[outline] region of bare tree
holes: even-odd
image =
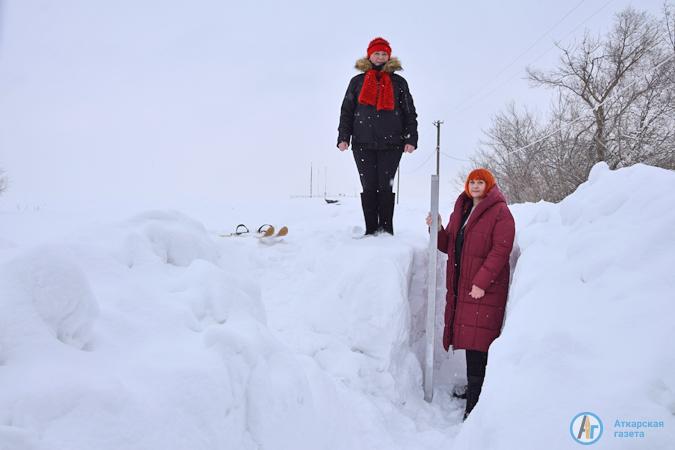
[[[581,124],[574,126],[566,126],[571,122],[576,124],[581,113],[574,103],[560,95],[552,107],[552,116],[547,123],[539,123],[533,115],[525,109],[518,111],[514,104],[510,104],[505,111],[498,114],[493,118],[492,126],[485,132],[486,139],[482,143],[482,148],[472,160],[472,164],[489,168],[496,176],[500,185],[510,202],[530,202],[542,200],[558,201],[568,195],[587,179],[592,163],[580,149],[593,147],[592,134],[588,127]]]
[[[512,102],[504,112],[498,113],[493,119],[491,128],[485,132],[486,138],[482,143],[482,148],[472,160],[474,165],[488,168],[494,173],[502,189],[510,201],[519,202],[541,200],[542,185],[547,182],[542,176],[540,158],[547,144],[547,141],[535,142],[543,136],[543,130],[535,118],[528,110],[518,111]],[[517,149],[528,146],[523,150]]]
[[[614,28],[604,37],[593,37],[587,31],[580,43],[566,47],[559,46],[561,56],[557,67],[551,70],[527,69],[531,85],[552,88],[556,94],[546,120],[536,120],[526,109],[511,104],[502,112],[495,115],[473,163],[485,166],[493,170],[510,201],[562,200],[586,180],[593,165],[603,160],[612,168],[624,167],[640,162],[675,170],[675,18],[672,5],[664,5],[664,16],[661,21],[629,8],[617,14]]]
[[[533,85],[557,88],[581,100],[592,114],[595,126],[594,135],[595,162],[608,161],[608,121],[613,119],[612,115],[624,112],[628,106],[648,90],[648,87],[631,85],[627,82],[633,74],[640,72],[654,57],[661,39],[659,27],[643,13],[629,8],[618,14],[615,26],[606,39],[593,37],[587,32],[578,47],[567,48],[559,47],[562,52],[559,66],[552,71],[546,72],[528,68],[528,75]],[[625,87],[620,94],[612,97],[621,87]],[[624,90],[630,90],[629,95],[625,95]]]
[[[664,26],[666,30],[667,34],[668,41],[673,52],[675,52],[675,8],[669,2],[665,2],[663,7],[664,17]]]

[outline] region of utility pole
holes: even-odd
[[[440,171],[439,173],[440,167],[440,131],[441,125],[444,122],[440,121],[436,121],[432,123],[436,126],[437,130],[437,136],[436,157],[436,175],[440,175]]]
[[[440,160],[440,127],[443,122],[437,121],[433,123],[437,129],[436,164],[436,174],[431,175],[431,200],[430,211],[432,222],[430,229],[430,237],[428,251],[428,258],[429,262],[428,269],[426,333],[426,344],[424,372],[424,397],[427,402],[431,402],[433,398],[433,383],[434,361],[436,306],[436,293],[438,258],[437,252],[438,232],[439,178]]]

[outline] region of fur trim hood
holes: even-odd
[[[394,72],[403,70],[402,66],[398,58],[392,56],[384,65],[382,69],[383,72],[394,73]],[[373,68],[373,64],[371,62],[367,57],[363,57],[356,61],[355,68],[360,71],[365,73]]]

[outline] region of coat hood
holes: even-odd
[[[391,57],[384,65],[382,71],[390,73],[403,70],[399,59],[395,57]],[[355,66],[356,69],[362,72],[366,72],[372,69],[373,65],[367,57],[363,57],[356,61]]]
[[[479,218],[482,213],[497,203],[507,203],[503,194],[496,185],[495,185],[477,206],[466,225],[468,229],[469,224],[475,222]],[[463,191],[456,200],[454,211],[461,215],[461,211],[465,204],[472,202],[472,198],[470,197]]]

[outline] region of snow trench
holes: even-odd
[[[422,400],[420,350],[420,329],[415,328],[425,295],[423,242],[389,237],[355,240],[348,229],[303,233],[302,229],[275,245],[265,245],[252,236],[223,238],[187,216],[173,212],[149,212],[103,228],[81,231],[59,243],[6,253],[0,275],[0,383],[13,388],[0,391],[0,448],[13,450],[44,449],[346,449],[438,448],[454,436],[460,412],[460,403],[430,405]]]

